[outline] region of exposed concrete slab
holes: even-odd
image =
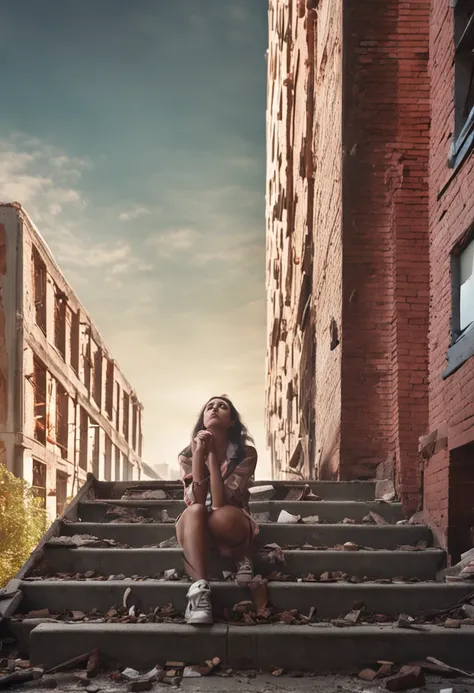
[[[223,625],[205,626],[198,630],[194,627],[165,624],[101,624],[97,625],[83,624],[45,624],[39,626],[32,631],[30,638],[30,660],[33,666],[42,664],[47,668],[53,667],[67,660],[96,648],[100,649],[101,654],[112,663],[115,662],[123,666],[144,667],[152,667],[159,663],[178,659],[187,663],[201,663],[210,658],[219,657],[224,663],[227,659],[227,626]]]
[[[360,578],[367,577],[371,579],[386,578],[394,576],[424,580],[435,580],[437,572],[445,566],[446,557],[444,552],[440,550],[416,551],[369,551],[361,550],[356,552],[296,550],[284,552],[285,565],[272,564],[265,560],[265,555],[259,552],[255,553],[255,571],[265,575],[277,570],[291,576],[302,577],[310,573],[317,577],[326,571],[341,571]],[[139,575],[145,577],[156,576],[168,569],[184,570],[182,551],[178,549],[115,548],[101,549],[86,548],[46,547],[44,554],[45,568],[48,573],[83,573],[94,570],[101,575],[123,574],[127,576]],[[235,570],[235,563],[214,553],[211,568],[213,577],[222,577],[222,570]]]
[[[105,657],[124,666],[144,667],[178,657],[188,663],[198,663],[215,655],[231,666],[268,670],[272,666],[310,671],[349,671],[361,668],[378,660],[388,660],[402,663],[434,656],[454,666],[469,668],[472,664],[472,652],[474,645],[474,627],[466,627],[456,631],[434,626],[426,632],[407,631],[390,626],[359,626],[347,628],[298,626],[257,626],[253,627],[221,626],[195,628],[184,626],[146,624],[142,625],[102,624],[53,625],[45,624],[33,629],[30,639],[30,659],[33,665],[41,664],[50,667],[98,647]]]
[[[367,612],[383,614],[395,618],[402,612],[414,616],[438,609],[448,609],[472,592],[472,586],[464,584],[434,583],[378,585],[369,583],[356,585],[344,583],[333,584],[295,583],[283,583],[273,582],[268,585],[269,600],[278,611],[297,609],[306,616],[312,607],[316,608],[316,616],[323,619],[335,618],[351,610],[355,602],[365,603]],[[129,604],[133,604],[147,614],[157,606],[172,603],[179,613],[184,613],[189,584],[178,582],[131,582],[117,581],[95,582],[71,581],[60,583],[56,581],[23,582],[24,601],[22,607],[23,613],[48,607],[52,613],[62,613],[67,610],[89,612],[96,608],[103,613],[113,606],[121,606],[125,590],[130,586]],[[225,609],[231,609],[235,604],[250,598],[250,592],[231,583],[212,583],[212,599],[215,616],[223,616]]]
[[[392,524],[403,518],[402,507],[400,503],[387,503],[328,500],[326,501],[256,501],[250,503],[251,511],[257,513],[270,512],[271,521],[276,522],[282,510],[303,517],[318,516],[321,521],[338,523],[348,517],[359,522],[372,511],[377,513]],[[168,512],[169,517],[177,517],[185,507],[183,501],[173,500],[129,500],[103,501],[99,499],[94,501],[85,501],[80,504],[79,515],[81,520],[91,522],[103,522],[109,519],[106,514],[107,510],[113,505],[137,510],[141,516],[160,519],[163,509]]]
[[[432,542],[432,533],[428,527],[420,525],[388,525],[384,526],[364,525],[306,525],[302,524],[288,525],[267,523],[260,526],[259,545],[275,542],[282,546],[302,546],[306,543],[316,546],[326,546],[331,547],[348,541],[363,546],[379,549],[393,549],[400,545],[415,545],[421,541],[426,541],[430,546]],[[116,523],[118,524],[82,522],[62,525],[61,535],[88,534],[101,538],[109,538],[135,547],[156,544],[175,536],[175,524],[136,524]]]
[[[400,629],[390,626],[359,626],[343,629],[333,627],[315,628],[304,626],[263,626],[259,627],[229,627],[228,660],[232,666],[259,668],[267,671],[271,666],[318,671],[349,671],[363,668],[379,660],[385,660],[403,663],[432,656],[456,666],[468,668],[472,667],[472,649],[474,645],[474,626],[450,633],[447,629],[432,627],[429,632],[418,632]]]

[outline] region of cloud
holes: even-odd
[[[146,239],[145,244],[154,248],[160,257],[167,258],[177,253],[187,252],[193,248],[201,235],[192,228],[181,228],[157,233],[150,236]]]
[[[136,205],[127,210],[124,211],[119,214],[118,220],[122,222],[126,222],[134,220],[142,216],[150,214],[150,210],[145,207]]]

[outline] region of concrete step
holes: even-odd
[[[276,542],[282,547],[309,544],[316,547],[321,546],[331,547],[348,542],[377,549],[394,549],[398,546],[415,545],[422,541],[432,544],[433,539],[431,531],[428,527],[421,525],[388,525],[384,526],[362,525],[315,525],[306,524],[288,525],[267,523],[260,525],[260,533],[258,539],[260,545]],[[155,545],[175,536],[175,524],[160,524],[76,522],[78,523],[62,523],[61,530],[62,535],[87,534],[101,538],[108,538],[135,547]]]
[[[474,648],[474,627],[465,627],[457,631],[432,626],[426,633],[385,626],[358,626],[347,628],[275,625],[247,627],[219,625],[199,629],[171,624],[73,624],[43,624],[34,629],[30,637],[30,659],[33,665],[41,664],[49,668],[98,647],[103,656],[124,666],[149,667],[177,658],[188,663],[198,663],[215,656],[234,668],[268,669],[275,665],[291,670],[322,671],[349,671],[362,668],[378,660],[386,660],[404,663],[432,656],[447,661],[454,666],[468,668],[472,666],[472,652]]]
[[[328,550],[324,551],[296,550],[285,551],[285,566],[269,563],[261,552],[255,552],[255,572],[267,575],[276,570],[290,576],[301,577],[310,573],[318,577],[326,571],[340,571],[360,578],[367,577],[371,579],[388,578],[394,576],[424,580],[434,580],[438,571],[445,567],[446,560],[444,551],[435,549],[423,551],[368,551],[362,550],[355,552]],[[64,573],[82,573],[93,571],[105,576],[121,574],[128,576],[157,576],[164,571],[173,568],[181,572],[184,568],[181,549],[119,548],[108,549],[51,547],[46,546],[44,554],[44,561],[41,569],[45,574]],[[212,557],[211,568],[213,576],[222,579],[222,570],[234,570],[234,564],[228,559],[223,558],[214,553]]]
[[[356,585],[347,583],[328,584],[308,583],[269,583],[268,588],[269,601],[279,612],[295,609],[306,616],[315,606],[317,619],[333,619],[345,614],[353,608],[354,602],[364,603],[367,613],[380,614],[396,619],[401,612],[417,617],[435,609],[448,609],[472,592],[472,587],[464,584],[423,583],[382,585],[369,583]],[[23,600],[21,606],[21,613],[26,614],[33,610],[48,608],[52,614],[61,614],[68,610],[77,610],[88,614],[95,608],[104,615],[112,606],[121,607],[125,589],[132,587],[128,605],[134,605],[143,613],[150,613],[157,607],[172,603],[178,614],[184,614],[189,584],[181,582],[132,582],[117,581],[95,582],[72,581],[60,583],[51,579],[40,582],[22,581]],[[223,618],[226,608],[230,614],[235,604],[251,599],[249,590],[240,588],[232,583],[221,582],[212,584],[212,599],[215,618]]]
[[[367,501],[375,500],[376,481],[348,481],[344,482],[322,481],[254,481],[253,486],[271,485],[276,489],[275,500],[284,500],[289,490],[296,488],[302,488],[308,484],[314,494],[326,500]],[[130,482],[108,482],[100,481],[96,483],[97,497],[110,499],[114,498],[119,499],[129,489],[136,489],[141,491],[162,489],[170,493],[179,492],[182,497],[183,487],[181,481],[158,481]]]
[[[282,510],[303,517],[318,516],[321,522],[334,523],[342,522],[346,517],[359,522],[373,510],[392,525],[403,518],[401,504],[397,503],[364,502],[350,501],[302,501],[298,502],[284,501],[264,501],[262,502],[251,502],[250,507],[252,513],[270,512],[270,521],[276,521]],[[106,522],[111,520],[107,513],[113,505],[127,508],[137,512],[140,516],[161,520],[162,511],[166,510],[170,518],[175,518],[184,510],[185,506],[183,502],[178,500],[128,500],[106,501],[102,498],[94,501],[86,501],[81,503],[79,509],[79,516],[81,520],[91,522]]]

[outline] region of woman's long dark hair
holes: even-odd
[[[253,439],[248,430],[244,424],[240,415],[230,399],[225,395],[210,397],[203,407],[200,413],[197,421],[192,431],[191,440],[193,441],[199,431],[205,429],[204,422],[204,413],[210,401],[214,399],[222,400],[226,402],[230,409],[233,426],[229,429],[228,434],[229,442],[233,443],[237,446],[236,459],[234,459],[234,464],[238,464],[245,458],[245,446],[249,443],[254,443]],[[180,453],[186,457],[192,456],[192,447],[189,445]]]

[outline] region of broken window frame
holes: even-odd
[[[68,436],[69,428],[68,424],[69,400],[69,396],[66,389],[58,380],[56,383],[56,415],[55,438],[55,443],[60,449],[61,458],[68,459]]]
[[[454,133],[449,161],[449,167],[457,169],[474,147],[474,0],[452,0],[454,19]],[[470,100],[471,106],[467,113],[466,109]]]
[[[460,239],[454,247],[451,253],[451,343],[447,353],[447,365],[442,375],[443,380],[455,373],[465,363],[474,355],[474,321],[468,324],[461,330],[461,260],[463,255],[474,241],[474,222],[467,231]]]
[[[35,356],[33,360],[33,377],[32,381],[34,394],[33,401],[34,433],[35,440],[46,447],[47,435],[47,421],[48,417],[47,394],[47,369],[44,363]]]
[[[54,302],[54,345],[64,361],[66,357],[67,321],[66,322],[67,306],[67,298],[65,293],[63,292],[55,285]]]
[[[32,253],[33,287],[33,293],[35,316],[35,320],[36,324],[46,336],[47,332],[47,271],[46,264],[43,260],[37,248],[33,246]]]

